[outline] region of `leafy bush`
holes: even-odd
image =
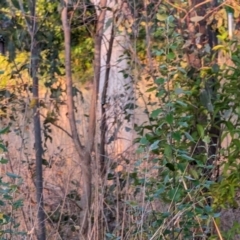
[[[221,209],[226,208],[237,207],[236,194],[239,189],[239,138],[239,95],[238,91],[239,71],[239,46],[237,42],[224,41],[226,51],[231,57],[233,64],[220,67],[216,64],[208,65],[212,55],[207,51],[204,56],[205,66],[198,70],[191,67],[184,61],[184,37],[175,31],[174,17],[168,16],[164,28],[158,28],[158,31],[163,32],[161,50],[155,49],[155,56],[162,59],[159,66],[159,74],[149,86],[148,93],[156,95],[160,106],[149,112],[149,123],[134,127],[139,134],[137,141],[139,145],[137,152],[143,157],[136,163],[134,172],[130,173],[133,190],[142,201],[141,207],[135,202],[130,202],[129,207],[138,220],[132,233],[143,239],[205,239],[209,237],[213,239],[218,239],[227,234],[219,230],[219,220]],[[224,145],[223,141],[229,134],[231,139],[229,145]],[[162,206],[159,208],[153,208],[154,205]],[[145,105],[151,105],[151,100]],[[214,49],[219,50],[218,45]]]
[[[0,210],[0,239],[2,240],[7,239],[11,239],[15,236],[24,236],[26,233],[19,231],[20,221],[18,216],[18,212],[23,205],[23,199],[18,197],[19,186],[21,185],[22,181],[21,177],[13,173],[8,172],[0,177]],[[7,149],[2,139],[0,142],[0,149],[2,153],[0,161],[0,165],[8,164],[8,160],[4,157],[7,152]],[[9,127],[0,130],[0,135],[6,134],[9,131]]]

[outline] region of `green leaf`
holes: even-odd
[[[221,212],[217,212],[219,213],[214,213],[213,216],[215,218],[219,218],[221,216]]]
[[[151,117],[155,119],[156,118],[157,118],[159,114],[163,112],[161,108],[159,108],[157,109],[152,111],[151,116]]]
[[[159,189],[154,193],[154,197],[156,197],[156,198],[160,196],[161,194],[165,192],[165,188],[163,187]]]
[[[205,143],[209,144],[211,140],[209,136],[204,136],[203,138],[203,142],[205,142]]]
[[[186,164],[182,163],[178,163],[177,165],[177,169],[179,169],[182,173],[185,172],[186,166]]]
[[[185,92],[182,88],[177,88],[176,87],[175,92],[176,95],[183,94]]]
[[[145,145],[147,145],[149,142],[145,136],[143,137],[142,137],[139,143]]]
[[[0,130],[0,135],[5,134],[9,132],[9,128],[11,127],[8,126]]]
[[[168,170],[175,171],[175,168],[173,164],[172,163],[168,163],[167,162],[166,167],[170,169]]]
[[[20,178],[20,176],[13,173],[7,172],[6,175],[11,178],[16,179],[16,178]]]
[[[185,176],[185,178],[191,181],[194,181],[195,179],[189,176]]]
[[[181,72],[185,74],[187,74],[187,71],[182,67],[178,67],[177,69]]]
[[[197,171],[193,168],[191,168],[190,171],[191,175],[195,178],[193,179],[199,179],[199,175]]]
[[[5,147],[6,146],[0,143],[0,149],[1,149],[5,152],[7,152],[7,148]]]
[[[3,164],[9,163],[8,162],[8,160],[3,158],[1,160],[0,158],[0,163]]]
[[[24,200],[20,199],[14,202],[12,203],[14,204],[12,204],[15,209],[17,209],[23,206],[23,201]]]
[[[169,145],[165,145],[164,150],[164,154],[166,158],[171,159],[172,157],[172,147]]]
[[[202,139],[204,136],[204,129],[202,125],[198,124],[197,125],[197,129],[198,133]]]
[[[12,196],[8,194],[4,194],[3,197],[4,199],[8,200],[12,200],[14,198]]]
[[[157,20],[161,21],[165,21],[167,19],[168,15],[164,13],[161,14],[159,13],[158,12],[156,16]]]
[[[179,132],[173,132],[172,135],[173,139],[179,142],[181,139],[181,133]]]
[[[167,92],[163,89],[161,89],[157,94],[158,99],[159,98],[163,97],[166,93]]]
[[[217,38],[223,41],[228,37],[228,32],[224,30],[226,32],[222,32],[221,35],[217,35]],[[226,45],[225,47],[220,49],[221,50],[226,52],[228,49],[228,48]],[[218,30],[220,31],[220,27]]]
[[[213,64],[212,69],[213,74],[214,73],[218,73],[220,68],[219,69],[219,65],[217,64]]]
[[[180,106],[185,107],[189,106],[185,103],[179,100],[176,100],[176,104],[177,102]]]
[[[213,112],[213,106],[211,100],[211,95],[210,91],[206,89],[202,89],[200,92],[200,100],[203,106],[208,109],[209,112]]]
[[[156,56],[160,56],[165,55],[165,51],[163,50],[155,50],[154,52]]]
[[[181,192],[179,188],[175,188],[177,189],[171,189],[168,193],[169,198],[173,201],[175,202],[180,200],[179,199],[181,198]]]
[[[187,128],[189,126],[187,122],[178,122],[179,125],[185,128]]]
[[[156,83],[160,85],[164,84],[165,80],[164,78],[157,78],[155,81]]]
[[[219,45],[215,46],[211,49],[214,51],[225,49],[226,49],[226,46],[222,45]]]
[[[42,159],[42,165],[49,166],[49,162],[45,159]]]
[[[185,132],[184,135],[185,133],[186,138],[192,142],[195,142],[193,138],[189,133]]]
[[[174,119],[173,120],[173,116],[170,112],[168,115],[167,113],[166,119],[167,123],[172,124]]]
[[[172,60],[176,57],[175,56],[174,52],[169,52],[171,53],[168,53],[166,57],[167,57],[168,60]]]
[[[159,148],[158,143],[159,145],[160,140],[155,141],[154,143],[150,145],[150,150],[152,150],[150,151],[155,150]]]
[[[157,88],[158,87],[153,87],[148,89],[147,88],[146,92],[151,92],[156,90]]]
[[[180,157],[186,160],[190,161],[194,161],[195,159],[185,154],[178,155],[180,156]]]
[[[140,146],[140,147],[137,148],[136,153],[139,154],[144,153],[145,152],[145,148],[144,148]]]
[[[229,13],[234,13],[234,8],[228,5],[226,5],[225,8],[226,12]]]
[[[232,138],[235,131],[235,128],[232,122],[230,121],[226,121],[225,124],[228,130],[228,132],[231,134]]]

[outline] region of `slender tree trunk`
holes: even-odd
[[[29,32],[31,39],[31,66],[30,71],[32,78],[33,85],[32,88],[33,98],[32,100],[34,104],[33,110],[34,118],[33,116],[34,131],[35,145],[34,143],[36,162],[36,189],[38,209],[37,215],[38,219],[38,229],[37,233],[38,237],[38,240],[46,240],[45,219],[44,205],[43,196],[43,181],[42,160],[42,156],[43,152],[42,145],[41,128],[39,108],[39,80],[37,75],[38,71],[38,67],[40,55],[39,49],[37,44],[36,37],[37,24],[35,16],[35,10],[36,4],[35,0],[31,0],[33,1],[29,1],[29,6],[31,14],[31,28],[30,26],[31,32]]]
[[[102,41],[95,41],[95,50],[101,49],[100,61],[101,71],[95,71],[95,76],[99,77],[98,90],[99,99],[97,111],[98,113],[97,120],[101,122],[100,127],[100,133],[101,137],[100,142],[101,165],[104,166],[104,160],[121,158],[122,154],[127,153],[132,143],[132,122],[131,116],[133,108],[133,84],[129,72],[128,58],[125,52],[127,50],[129,42],[128,41],[127,33],[124,29],[121,33],[117,28],[119,24],[123,24],[125,20],[129,18],[129,13],[126,13],[127,3],[123,1],[100,1],[97,0],[93,1],[96,6],[107,3],[107,10],[105,16],[102,20],[102,29],[104,26]],[[99,18],[101,13],[98,12]],[[123,21],[120,23],[119,18]],[[118,4],[117,10],[116,8],[116,4]]]
[[[101,133],[100,150],[100,160],[101,172],[102,176],[104,176],[106,172],[106,159],[107,155],[105,151],[106,143],[107,120],[107,113],[106,109],[107,99],[107,93],[109,82],[110,71],[111,67],[110,62],[111,64],[111,59],[113,47],[114,37],[114,26],[112,26],[111,36],[110,39],[109,44],[109,48],[107,53],[106,66],[106,71],[104,85],[101,98],[101,114],[102,116],[101,121],[101,125],[100,129]]]
[[[38,98],[39,100],[38,83],[38,77],[36,76],[37,64],[38,64],[36,58],[39,57],[37,49],[35,47],[35,49],[32,53],[32,59],[33,87],[33,99],[35,102],[35,106],[33,109],[34,118],[33,116],[34,132],[35,142],[34,146],[35,148],[36,166],[36,190],[37,194],[38,214],[38,239],[41,240],[45,240],[46,238],[45,227],[45,215],[44,211],[43,190],[43,181],[42,160],[42,156],[43,152],[42,148],[41,127],[39,109],[39,105]]]
[[[101,52],[103,33],[104,26],[105,22],[106,10],[107,0],[100,0],[100,2],[98,1],[92,1],[95,5],[100,7],[99,14],[98,12],[97,26],[95,38],[94,43],[94,79],[92,97],[91,102],[91,106],[89,118],[89,141],[88,148],[90,152],[92,151],[93,147],[96,129],[97,104],[98,102],[99,92],[99,88],[101,72],[101,56],[102,58]]]
[[[72,79],[71,56],[71,28],[68,21],[68,8],[69,4],[68,0],[65,0],[63,8],[61,14],[62,23],[64,34],[65,56],[66,85],[67,91],[67,101],[68,115],[71,132],[74,145],[79,157],[79,162],[81,166],[82,176],[81,182],[83,187],[82,186],[81,205],[82,210],[80,218],[81,224],[81,234],[85,236],[87,232],[88,226],[88,218],[90,209],[91,199],[91,158],[90,151],[86,150],[81,143],[78,133],[75,118],[74,108],[73,93],[72,85],[73,85]]]
[[[121,158],[121,154],[128,148],[132,135],[128,138],[130,127],[125,119],[127,110],[124,107],[130,102],[128,98],[133,96],[129,90],[133,88],[129,77],[124,77],[125,71],[128,68],[127,57],[125,53],[126,39],[126,32],[120,34],[117,28],[117,19],[122,17],[123,13],[123,7],[126,3],[124,1],[90,0],[95,5],[98,18],[96,36],[95,34],[94,59],[94,83],[91,109],[90,116],[89,134],[92,144],[95,140],[96,163],[100,165],[99,177],[104,181],[106,177],[107,166],[113,162],[117,162],[118,158]],[[97,210],[95,214],[95,221],[99,221],[97,231],[99,235],[98,239],[102,239],[104,235],[104,230],[107,223],[102,220],[104,211],[100,212]],[[104,200],[98,203],[103,210],[107,208]],[[100,188],[103,190],[101,197],[105,199],[109,197],[105,195],[104,188]],[[119,217],[118,215],[114,221],[118,222]],[[90,150],[93,146],[89,145]]]
[[[220,145],[221,126],[220,121],[221,123],[221,118],[219,113],[215,113],[215,117],[214,115],[212,121],[209,131],[210,138],[211,140],[209,144],[207,165],[211,165],[215,163],[219,160],[218,156]],[[208,80],[207,85],[208,91],[211,92],[212,101],[214,102],[216,99],[217,92],[216,91],[216,84],[217,86],[219,80],[213,77],[212,78]],[[211,26],[207,26],[208,30],[208,42],[211,48],[212,48],[218,44],[218,42],[216,30],[211,30]],[[205,169],[204,171],[204,175],[208,177],[212,180],[214,179],[217,180],[219,173],[219,167],[216,167],[215,171],[213,173],[211,169]],[[211,3],[212,8],[217,7],[218,3],[217,0],[212,0]],[[217,64],[218,60],[218,55],[215,55],[215,58],[213,58],[213,50],[212,52],[213,64]]]
[[[0,35],[0,54],[4,55],[5,53],[5,40],[3,35]]]

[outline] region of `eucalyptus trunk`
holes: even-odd
[[[119,31],[118,26],[125,22],[117,22],[118,17],[122,15],[126,18],[126,2],[108,1],[104,22],[104,26],[101,45],[100,69],[99,73],[98,94],[99,97],[97,111],[97,122],[101,122],[100,123],[96,132],[98,141],[100,144],[100,160],[103,172],[107,169],[105,169],[107,162],[111,159],[122,159],[123,155],[127,155],[130,151],[132,145],[133,133],[132,129],[133,125],[132,123],[133,101],[133,83],[129,73],[129,69],[128,58],[125,52],[128,48],[129,41],[127,32],[124,30]],[[93,1],[96,7],[102,4],[97,0]],[[99,44],[95,45],[95,49],[99,49]],[[98,17],[102,13],[97,10],[97,11]]]

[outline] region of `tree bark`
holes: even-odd
[[[131,129],[133,125],[131,116],[133,108],[133,84],[129,72],[128,58],[126,52],[129,43],[128,40],[127,32],[124,30],[119,31],[118,26],[125,23],[124,21],[129,19],[129,14],[126,9],[127,2],[122,1],[107,1],[107,12],[103,23],[104,30],[101,45],[101,58],[100,56],[101,71],[94,75],[100,76],[98,86],[98,91],[99,99],[97,111],[98,111],[97,120],[101,122],[100,130],[101,140],[100,138],[101,163],[102,167],[105,160],[121,158],[122,154],[126,154],[132,145],[132,140],[133,138]],[[100,1],[95,0],[95,5]],[[97,45],[95,41],[95,50]],[[115,4],[119,4],[117,8]]]
[[[37,195],[38,213],[37,215],[38,219],[38,239],[41,240],[45,240],[46,238],[45,225],[45,214],[44,210],[43,191],[43,178],[42,161],[42,157],[43,151],[42,146],[41,127],[39,109],[39,103],[38,98],[39,100],[38,83],[38,78],[36,74],[38,61],[36,57],[39,57],[37,48],[35,46],[35,48],[32,53],[32,68],[31,66],[33,77],[32,76],[33,82],[33,89],[32,87],[33,95],[33,99],[35,102],[35,106],[33,109],[34,118],[33,116],[34,131],[35,145],[34,143],[36,162],[36,191]]]
[[[101,174],[103,177],[106,172],[106,161],[105,161],[107,156],[105,151],[106,143],[107,120],[107,113],[106,109],[107,99],[107,92],[109,83],[109,79],[111,66],[110,67],[112,52],[113,48],[114,36],[114,28],[112,25],[111,38],[110,36],[109,46],[107,54],[106,65],[106,71],[104,85],[101,97],[101,114],[102,114],[100,131],[101,131],[100,151],[100,158]]]
[[[37,234],[38,240],[46,240],[45,217],[44,207],[43,192],[43,181],[42,158],[43,152],[42,145],[41,128],[39,108],[39,80],[37,75],[38,71],[38,67],[40,56],[40,51],[36,39],[37,24],[35,15],[36,1],[34,0],[29,1],[29,6],[31,14],[31,27],[28,26],[30,37],[31,35],[31,63],[30,72],[32,79],[33,87],[32,85],[33,100],[32,98],[33,104],[33,112],[34,118],[33,116],[34,131],[35,145],[34,143],[36,162],[36,190],[38,209],[37,215],[38,221],[38,227]]]
[[[64,5],[61,13],[61,17],[64,34],[65,58],[66,83],[68,115],[72,138],[77,154],[78,152],[80,167],[81,165],[82,177],[81,182],[82,184],[81,205],[82,210],[80,218],[81,224],[81,234],[85,237],[87,232],[88,226],[88,218],[90,209],[91,199],[91,158],[90,151],[86,150],[83,146],[81,142],[79,137],[75,119],[74,107],[72,82],[71,53],[71,28],[68,21],[68,8],[69,4],[68,0],[64,1]]]
[[[103,33],[104,26],[105,22],[106,10],[107,0],[102,0],[99,3],[95,1],[92,2],[96,5],[95,6],[99,5],[100,8],[98,15],[96,33],[94,43],[94,79],[92,97],[91,102],[91,106],[89,118],[89,142],[88,146],[89,152],[91,152],[93,148],[94,141],[96,129],[96,123],[97,109],[99,93],[99,86],[101,74],[101,56],[102,58],[101,52]]]
[[[3,35],[0,35],[0,54],[5,55],[5,40]]]

